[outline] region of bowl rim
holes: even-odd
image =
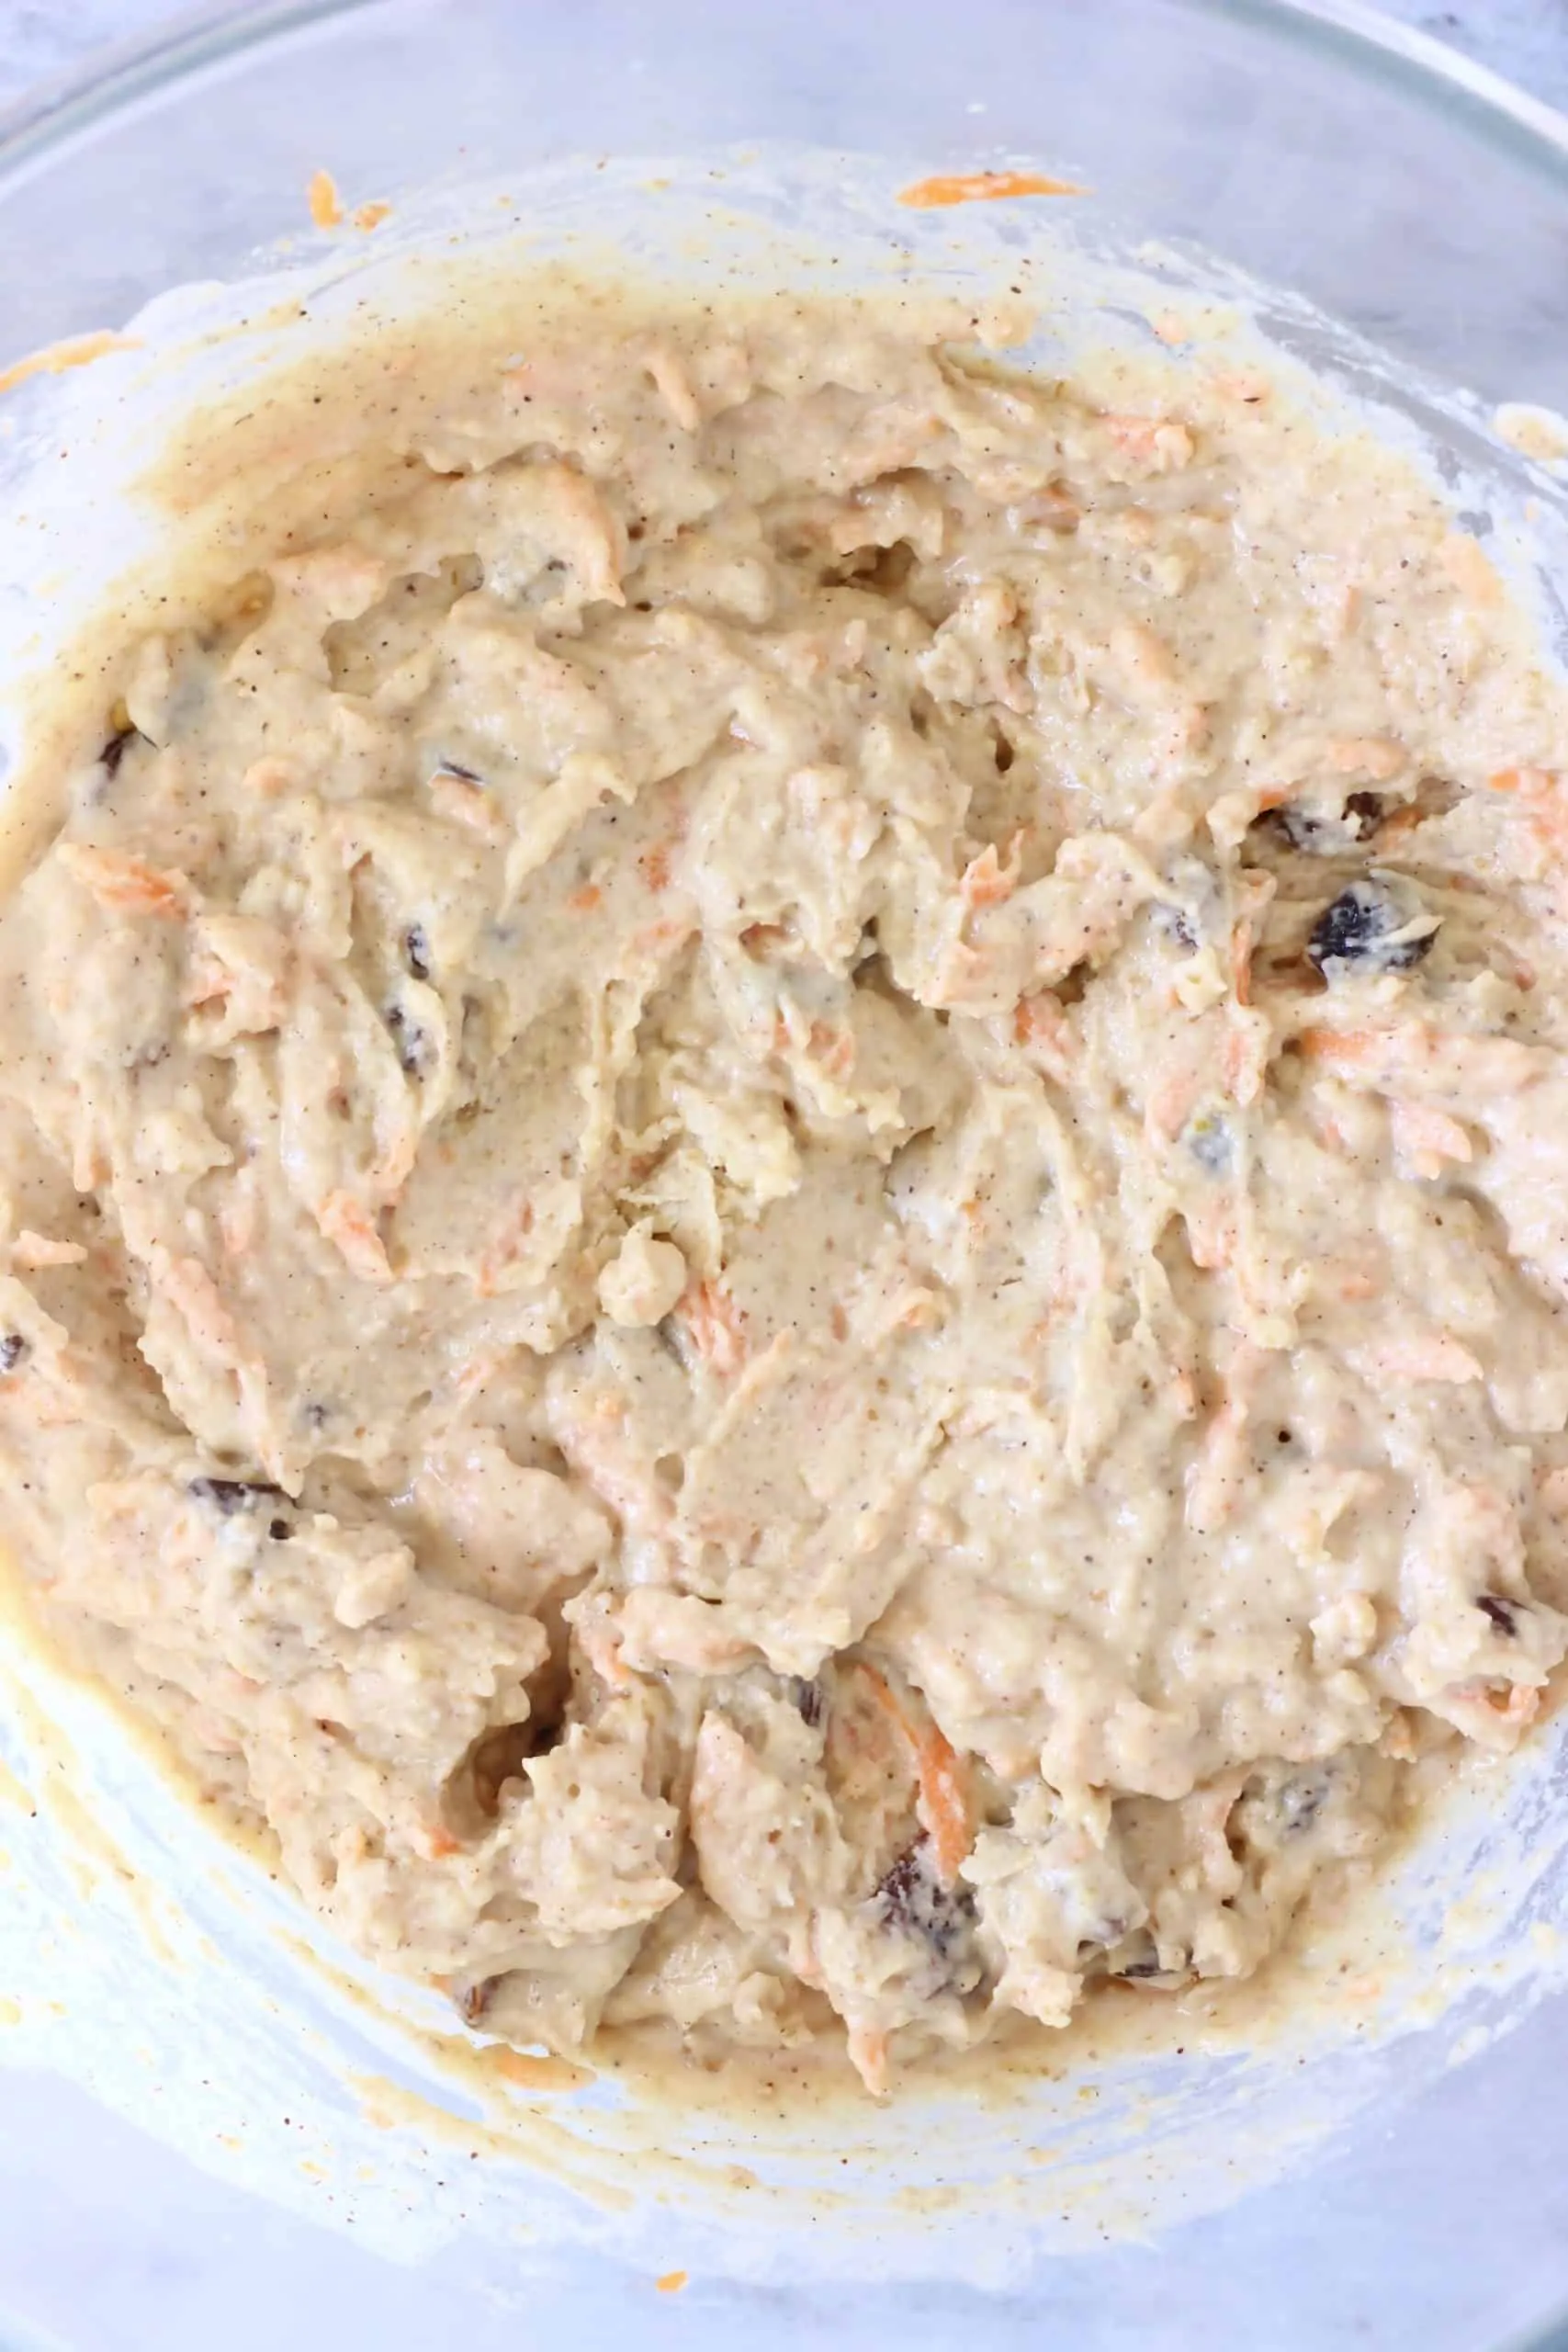
[[[207,0],[139,36],[93,51],[80,65],[44,79],[0,112],[0,179],[115,113],[121,106],[288,34],[374,11],[385,0]],[[1494,133],[1502,129],[1519,159],[1568,184],[1568,115],[1434,36],[1393,19],[1363,0],[1181,0],[1194,13],[1268,28],[1339,56],[1353,71],[1403,84],[1414,96],[1458,120],[1485,119]]]
[[[91,132],[138,99],[173,89],[202,70],[237,62],[277,40],[377,14],[388,0],[201,0],[130,39],[93,48],[77,66],[40,78],[0,111],[0,186],[26,166],[44,161],[73,139]],[[1501,134],[1517,159],[1568,188],[1568,115],[1435,36],[1390,17],[1365,0],[1179,0],[1193,16],[1236,23],[1314,47],[1363,78],[1385,80],[1459,127]],[[1544,2314],[1508,2337],[1514,2352],[1568,2352],[1568,2319]],[[791,0],[750,0],[751,6],[786,7]],[[0,2311],[0,2328],[13,2324],[10,2313]],[[1035,0],[1035,6],[1063,6],[1065,0]],[[515,6],[547,4],[547,0],[513,0]]]

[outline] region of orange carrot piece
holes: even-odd
[[[1377,782],[1389,782],[1406,763],[1406,755],[1402,746],[1385,738],[1350,738],[1332,740],[1326,747],[1327,763],[1339,774],[1347,775],[1365,775]]]
[[[1250,1064],[1251,1051],[1248,1038],[1237,1028],[1227,1029],[1222,1046],[1222,1069],[1226,1092],[1233,1101],[1240,1101],[1242,1089],[1247,1080]],[[1238,1001],[1245,1003],[1246,998],[1238,996]]]
[[[1124,456],[1164,470],[1178,470],[1190,462],[1196,447],[1190,430],[1179,420],[1156,415],[1107,413],[1102,418],[1112,443]]]
[[[687,1329],[693,1347],[701,1359],[720,1374],[728,1375],[738,1372],[748,1351],[745,1318],[728,1289],[716,1279],[698,1283],[688,1288],[676,1310]]]
[[[668,950],[683,945],[694,934],[697,926],[690,917],[662,919],[633,933],[627,944],[628,961],[638,963],[663,956]]]
[[[1482,1679],[1472,1679],[1450,1686],[1449,1696],[1453,1702],[1469,1706],[1482,1705],[1510,1722],[1525,1725],[1533,1721],[1540,1709],[1542,1694],[1540,1690],[1525,1685],[1510,1684],[1502,1686]]]
[[[852,1030],[836,1027],[826,1021],[815,1020],[811,1023],[807,1037],[807,1053],[829,1075],[845,1077],[853,1069],[856,1058],[856,1045]]]
[[[141,856],[118,853],[84,843],[63,843],[58,855],[75,877],[104,908],[119,911],[148,914],[164,920],[181,920],[188,910],[190,885],[184,872],[157,868]]]
[[[1297,1041],[1302,1054],[1330,1068],[1356,1069],[1374,1061],[1388,1043],[1382,1031],[1352,1032],[1323,1027],[1312,1027],[1300,1032]]]
[[[959,1757],[939,1729],[932,1724],[916,1757],[919,1780],[917,1815],[931,1840],[940,1877],[946,1885],[953,1883],[974,1843],[965,1776]]]
[[[1049,1075],[1064,1080],[1071,1068],[1076,1053],[1076,1039],[1067,1015],[1055,991],[1044,989],[1020,999],[1014,1010],[1012,1030],[1014,1043],[1026,1050]]]
[[[917,1781],[916,1815],[930,1840],[940,1877],[944,1884],[952,1884],[975,1841],[968,1791],[962,1761],[939,1728],[928,1717],[923,1725],[908,1713],[880,1672],[863,1658],[856,1665],[876,1702],[899,1731],[909,1752]]]
[[[1526,766],[1505,768],[1490,775],[1486,780],[1488,788],[1500,793],[1516,796],[1527,801],[1539,802],[1551,797],[1557,790],[1559,779],[1551,772],[1536,766]]]
[[[580,1648],[601,1680],[613,1687],[625,1688],[630,1685],[632,1677],[621,1656],[621,1637],[619,1630],[598,1620],[592,1620],[578,1628],[578,1640]]]
[[[1395,843],[1404,841],[1426,821],[1424,813],[1417,806],[1410,805],[1394,810],[1382,821],[1378,831],[1379,850],[1387,853]]]
[[[330,1193],[317,1213],[317,1224],[325,1238],[334,1243],[354,1272],[367,1279],[386,1283],[393,1279],[392,1270],[378,1229],[364,1204],[345,1190]]]
[[[1254,940],[1253,926],[1250,918],[1245,918],[1235,926],[1230,941],[1230,961],[1233,988],[1237,1004],[1246,1008],[1250,1001],[1251,967]]]
[[[1446,1162],[1469,1163],[1475,1155],[1470,1134],[1461,1123],[1434,1107],[1397,1095],[1388,1099],[1391,1127],[1397,1150],[1426,1178],[1440,1176]]]
[[[515,1263],[535,1225],[535,1211],[531,1201],[519,1193],[484,1252],[477,1275],[476,1286],[479,1296],[488,1298],[497,1295],[509,1269]]]
[[[344,219],[344,212],[336,184],[331,173],[321,167],[312,175],[307,186],[307,200],[311,220],[318,229],[326,230],[339,226]]]
[[[867,2027],[851,2025],[847,2036],[848,2054],[866,2090],[875,2097],[884,2097],[887,2085],[888,2038],[886,2032]]]
[[[1007,901],[1016,889],[1020,875],[1022,834],[1017,833],[1010,843],[1005,865],[999,860],[995,843],[988,843],[967,865],[960,882],[961,896],[968,909],[976,910]]]
[[[898,193],[897,202],[912,209],[931,209],[1022,196],[1071,196],[1088,194],[1086,187],[1037,173],[1011,170],[932,175],[913,184]]]

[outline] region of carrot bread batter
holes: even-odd
[[[1317,428],[1259,379],[1171,367],[1121,405],[1002,369],[853,305],[672,314],[668,333],[561,332],[454,401],[390,503],[214,597],[209,625],[141,643],[57,839],[0,916],[0,1440],[7,1525],[52,1624],[177,1741],[209,1787],[270,1824],[303,1895],[372,1957],[442,1984],[486,2032],[576,2049],[607,2024],[664,2021],[716,2047],[842,2038],[866,2083],[1017,2011],[1055,2026],[1098,1980],[1244,1976],[1277,1944],[1308,1891],[1357,1875],[1403,1816],[1414,1761],[1441,1743],[1512,1747],[1566,1646],[1561,1513],[1568,1509],[1568,970],[1562,932],[1568,724],[1483,554],[1393,456]]]

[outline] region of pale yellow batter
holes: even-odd
[[[1164,1988],[1253,1971],[1310,1890],[1354,1877],[1401,1818],[1412,1761],[1441,1742],[1515,1743],[1567,1645],[1562,1520],[1568,1504],[1568,969],[1562,942],[1568,719],[1483,553],[1393,456],[1325,435],[1261,378],[1193,365],[1127,379],[1122,403],[1006,372],[867,307],[776,304],[623,330],[599,312],[444,397],[391,501],[212,598],[207,625],[145,640],[69,791],[65,828],[0,916],[0,1445],[7,1523],[52,1624],[175,1738],[210,1788],[270,1823],[302,1894],[374,1958],[443,1984],[482,2030],[568,2049],[642,2019],[762,2049],[839,2036],[873,2089],[897,2055],[976,2041],[1010,2009],[1054,2025],[1108,1975]]]

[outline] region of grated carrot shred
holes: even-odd
[[[928,1718],[923,1724],[912,1716],[876,1668],[862,1658],[857,1668],[876,1701],[902,1736],[910,1754],[917,1781],[916,1815],[930,1841],[942,1883],[952,1884],[975,1842],[968,1792],[962,1761],[941,1730]]]
[[[898,192],[897,202],[916,209],[948,207],[972,201],[987,201],[1021,196],[1076,196],[1089,193],[1082,186],[1037,173],[1011,170],[931,175]]]
[[[321,167],[312,175],[307,186],[307,200],[311,220],[316,227],[324,231],[341,225],[344,216],[336,183],[330,172]]]

